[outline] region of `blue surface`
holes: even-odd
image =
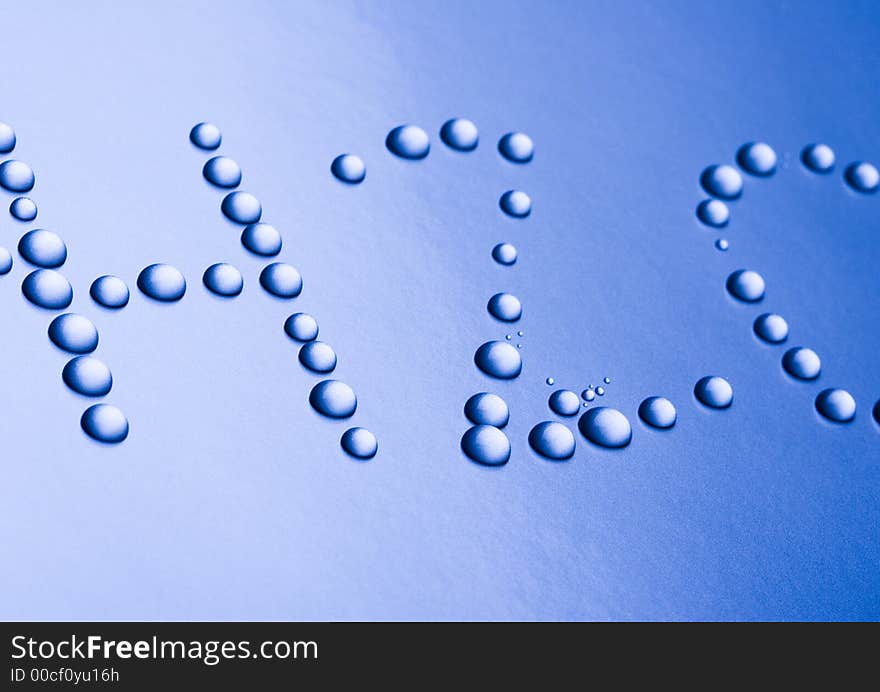
[[[114,386],[106,400],[125,410],[132,432],[120,446],[100,446],[83,435],[78,418],[92,401],[68,391],[60,377],[67,358],[46,336],[53,314],[29,305],[19,287],[29,268],[19,256],[0,284],[4,331],[0,545],[4,545],[0,615],[5,618],[277,619],[398,618],[880,618],[880,429],[869,413],[879,397],[880,196],[852,193],[841,176],[850,160],[880,161],[880,103],[874,81],[880,70],[880,12],[876,3],[433,3],[92,3],[88,6],[33,2],[5,7],[1,119],[16,128],[16,157],[35,168],[38,219],[24,224],[2,211],[0,244],[13,252],[23,232],[41,226],[60,233],[70,253],[63,270],[75,289],[72,309],[95,321]],[[259,270],[270,261],[247,254],[201,170],[210,156],[189,143],[189,129],[203,119],[219,124],[224,141],[216,153],[232,157],[285,243],[279,259],[300,269],[305,289],[294,301],[277,300],[259,288]],[[601,450],[574,431],[578,449],[567,463],[542,460],[527,445],[532,425],[552,419],[546,377],[576,391],[610,376],[602,403],[623,410],[633,425],[633,442],[625,450]],[[281,326],[296,310],[312,313],[340,359],[335,374],[358,392],[358,411],[350,421],[323,420],[307,403],[317,377],[303,368]],[[711,230],[696,219],[700,172],[754,139],[769,142],[781,158],[770,179],[749,177],[726,230]],[[460,450],[464,401],[481,389],[500,393],[510,406],[511,462],[495,470],[470,463]],[[523,373],[512,382],[491,381],[474,367],[474,349],[509,332],[523,345]],[[178,266],[188,280],[185,298],[171,305],[150,301],[134,285],[140,270],[156,261]],[[431,153],[422,162],[397,159],[383,145],[390,128],[417,123],[431,135]],[[829,385],[847,388],[859,403],[855,422],[840,427],[821,420],[812,399]],[[802,343],[821,355],[824,371],[815,383],[794,382],[780,367],[783,350]],[[752,267],[767,279],[767,297],[758,305],[737,304],[723,289],[729,272]],[[88,296],[90,281],[107,272],[125,278],[133,297],[121,312],[99,308]],[[206,267],[225,260],[242,270],[246,287],[237,299],[216,298],[201,283]],[[694,401],[693,384],[705,374],[723,374],[736,392],[731,409],[711,412]],[[468,117],[480,127],[480,146],[468,154],[446,148],[437,132],[449,117]],[[650,394],[670,397],[679,413],[672,431],[649,430],[637,417],[638,404]],[[766,310],[782,313],[792,329],[787,345],[770,347],[752,334],[752,319]],[[354,424],[377,434],[379,455],[364,464],[345,455],[338,440]],[[827,142],[838,154],[835,172],[821,177],[802,168],[797,152],[811,141]],[[498,137],[522,129],[536,142],[533,162],[509,164],[496,152]],[[492,320],[485,303],[500,290],[521,298],[524,317],[512,327]],[[367,179],[354,187],[333,179],[329,164],[344,151],[364,158]],[[497,200],[508,189],[524,189],[534,202],[529,219],[506,218]],[[520,259],[510,268],[493,263],[489,252],[501,240],[515,243]],[[713,248],[717,237],[730,239],[728,253]]]

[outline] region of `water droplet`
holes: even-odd
[[[696,213],[699,220],[706,225],[718,228],[726,226],[729,221],[730,215],[728,206],[722,201],[718,199],[707,199],[699,203]]]
[[[520,337],[522,337],[524,334],[524,332],[520,330],[521,331],[517,331],[517,335]]]
[[[729,243],[727,239],[721,238],[715,241],[715,246],[719,251],[726,252],[729,248]]]
[[[332,347],[328,344],[320,341],[312,340],[303,344],[299,351],[298,357],[301,364],[306,368],[317,373],[327,373],[333,371],[337,364],[337,357]]]
[[[128,287],[123,280],[116,276],[110,275],[104,275],[97,278],[92,284],[90,288],[90,295],[95,302],[104,307],[112,309],[120,309],[126,306],[129,302],[130,294]]]
[[[0,247],[0,275],[5,275],[11,271],[13,264],[13,259],[11,254],[5,247]]]
[[[346,384],[337,380],[323,380],[315,385],[310,393],[309,400],[314,410],[325,416],[333,418],[348,418],[354,414],[357,406],[357,399],[353,390]]]
[[[511,450],[508,438],[501,430],[496,427],[488,425],[478,425],[468,429],[461,438],[461,447],[464,453],[473,461],[480,464],[490,466],[498,466],[506,464],[509,459]]]
[[[699,401],[710,408],[722,409],[731,406],[733,399],[733,391],[729,382],[725,379],[719,376],[707,376],[700,379],[696,384],[694,390],[694,394]]]
[[[446,121],[440,130],[440,136],[443,142],[448,146],[453,149],[461,151],[472,151],[477,147],[479,138],[477,126],[471,121],[463,118],[456,118]]]
[[[16,144],[16,136],[12,127],[5,123],[0,122],[0,153],[8,153],[12,151]]]
[[[428,155],[430,148],[430,141],[428,135],[422,128],[412,125],[402,125],[391,130],[386,139],[386,147],[394,154],[405,159],[422,159]]]
[[[516,377],[520,374],[522,367],[521,357],[517,349],[505,341],[490,341],[481,345],[477,350],[474,357],[475,363],[480,370],[491,377],[502,379],[511,379]]]
[[[222,139],[221,132],[217,126],[207,122],[203,122],[194,126],[190,133],[190,139],[193,144],[198,147],[205,150],[215,150],[220,146]]]
[[[216,263],[207,268],[203,276],[203,283],[210,291],[219,296],[226,297],[233,297],[238,295],[242,292],[243,286],[243,278],[239,270],[231,264],[225,263]]]
[[[522,314],[522,307],[519,299],[511,294],[505,293],[497,293],[491,297],[487,305],[488,312],[494,317],[499,320],[509,322],[513,322],[519,320]]]
[[[864,193],[875,193],[880,185],[880,173],[876,167],[872,164],[867,162],[857,162],[848,166],[845,173],[845,177],[850,186],[857,191]]]
[[[531,199],[526,193],[518,190],[509,190],[502,195],[499,201],[500,208],[507,214],[516,218],[524,218],[530,215],[531,209]]]
[[[155,300],[165,302],[173,302],[181,299],[185,293],[186,287],[186,282],[181,272],[171,265],[158,263],[149,266],[142,270],[137,279],[137,286],[147,296]]]
[[[855,416],[857,407],[854,399],[850,393],[845,390],[829,388],[822,391],[818,394],[815,400],[815,407],[820,414],[829,420],[840,423],[845,423],[853,420]],[[875,417],[877,412],[875,407]]]
[[[880,400],[878,400],[875,405],[873,411],[873,415],[876,422],[880,425]]]
[[[64,367],[62,373],[62,379],[69,388],[78,393],[86,396],[97,397],[106,395],[112,387],[112,376],[109,368],[100,360],[92,356],[77,356],[69,361]]]
[[[129,431],[129,424],[123,412],[115,406],[102,403],[87,408],[81,418],[81,426],[85,433],[97,441],[107,443],[119,443],[127,438]]]
[[[741,269],[730,274],[726,282],[727,289],[732,296],[744,302],[757,302],[763,299],[765,292],[765,282],[762,276],[756,272],[751,270]]]
[[[575,438],[569,428],[559,422],[551,421],[544,421],[534,426],[530,432],[528,439],[530,445],[535,452],[546,458],[554,460],[563,460],[571,458],[575,451]],[[576,413],[580,405],[575,394],[576,404]]]
[[[518,253],[515,246],[506,242],[496,244],[492,251],[492,258],[498,263],[507,266],[513,265],[516,262]]]
[[[33,171],[26,163],[15,160],[8,160],[0,164],[0,186],[11,192],[26,192],[32,189],[35,183],[35,179]]]
[[[297,269],[286,263],[277,262],[268,265],[262,270],[259,278],[261,286],[268,292],[277,297],[287,299],[297,297],[302,292],[303,284],[301,276]]]
[[[236,223],[244,225],[257,223],[260,219],[262,214],[262,208],[258,199],[253,195],[247,192],[239,191],[229,193],[225,196],[221,204],[221,210],[227,218]]]
[[[18,245],[19,254],[28,262],[34,265],[47,268],[57,268],[65,262],[67,257],[67,249],[62,239],[54,232],[43,229],[35,229],[24,234],[21,238]]]
[[[789,328],[787,322],[782,316],[772,313],[764,313],[757,317],[754,322],[753,327],[755,334],[764,341],[773,344],[783,343],[787,339],[789,332]]]
[[[819,356],[811,349],[804,347],[794,347],[785,352],[782,359],[782,365],[786,372],[797,379],[806,380],[811,380],[817,378],[821,371],[821,362]]]
[[[311,341],[317,338],[319,330],[317,322],[313,316],[306,313],[299,312],[291,315],[285,320],[284,329],[288,336],[296,341],[305,342]]]
[[[37,206],[33,200],[27,197],[16,197],[10,205],[10,212],[12,216],[21,221],[31,221],[35,219],[37,215]]]
[[[603,381],[605,384],[610,384],[611,380],[609,377],[605,377],[604,376]]]
[[[225,188],[234,188],[240,184],[242,177],[242,172],[237,162],[230,158],[225,156],[216,156],[209,159],[205,164],[203,168],[203,175],[208,182],[218,187]]]
[[[670,400],[664,397],[656,396],[652,396],[643,400],[639,407],[638,412],[641,419],[648,425],[655,428],[664,429],[673,427],[676,421],[677,417],[676,409]]]
[[[242,233],[241,238],[242,245],[248,250],[253,253],[262,256],[274,256],[278,254],[282,247],[282,237],[275,227],[265,223],[254,223],[245,227]]]
[[[97,348],[99,340],[98,332],[94,324],[84,316],[72,313],[65,313],[54,318],[48,328],[48,336],[55,345],[69,353],[80,354],[90,353]]]
[[[54,310],[66,309],[71,303],[73,296],[73,291],[70,284],[63,275],[53,269],[38,269],[27,275],[22,284],[22,293],[33,304],[45,309]]]
[[[806,146],[801,153],[801,159],[805,166],[814,172],[819,173],[829,173],[834,167],[836,159],[834,152],[829,146],[819,143]]]
[[[344,451],[357,459],[366,460],[373,458],[376,454],[378,450],[378,444],[375,435],[367,429],[359,427],[354,427],[345,431],[341,438],[341,445]]]
[[[552,411],[561,416],[573,416],[579,411],[580,405],[580,399],[576,393],[572,391],[564,389],[560,389],[553,392],[549,397],[548,404]]]
[[[331,165],[331,172],[340,181],[351,184],[357,184],[361,182],[365,179],[366,168],[362,159],[357,155],[345,153],[338,156],[334,159]]]
[[[632,431],[631,426],[626,416],[616,409],[601,406],[587,410],[580,418],[578,424],[579,429],[584,436],[592,442],[598,445],[609,448],[621,448],[627,446],[632,438]]]
[[[509,409],[505,401],[497,394],[483,392],[472,395],[465,404],[464,413],[468,420],[476,425],[489,425],[500,429],[506,426],[509,420]]]
[[[704,170],[701,176],[700,181],[704,189],[711,195],[718,198],[732,200],[741,196],[743,188],[743,181],[739,172],[729,164],[711,166]]]
[[[554,378],[550,377],[547,377],[545,381],[548,386],[550,386],[554,385],[555,381]]]
[[[592,388],[587,388],[583,390],[581,395],[584,400],[588,402],[592,402],[595,399],[596,393]]]
[[[505,159],[514,163],[526,163],[532,160],[534,152],[534,145],[532,139],[524,133],[520,132],[510,132],[501,137],[498,144],[498,150]]]
[[[596,386],[595,393],[599,396],[604,396],[605,392],[605,389],[601,386],[597,387]]]
[[[505,337],[506,340],[509,341],[512,339],[512,335],[511,334],[507,334]]]
[[[737,161],[741,168],[753,175],[765,177],[770,175],[776,170],[777,162],[777,156],[774,150],[767,144],[763,142],[754,142],[743,145],[737,153]]]
[[[523,347],[521,343],[519,343],[516,345],[517,349],[522,349],[522,347]]]

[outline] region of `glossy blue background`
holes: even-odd
[[[860,158],[880,162],[880,12],[876,3],[749,2],[609,3],[214,3],[19,3],[3,7],[2,119],[17,129],[16,152],[36,170],[37,224],[0,216],[0,243],[11,250],[30,227],[54,228],[67,241],[75,310],[94,319],[115,383],[107,399],[128,413],[132,435],[117,448],[95,445],[78,427],[88,401],[65,389],[59,375],[66,359],[45,336],[51,315],[29,305],[19,293],[25,262],[0,279],[3,349],[0,617],[31,619],[265,619],[880,618],[880,431],[869,413],[879,394],[880,197],[853,194],[841,180],[842,164]],[[305,292],[290,304],[272,298],[257,285],[260,261],[246,254],[200,169],[206,157],[187,141],[190,126],[206,118],[222,127],[222,153],[234,157],[286,244],[281,256],[303,272]],[[602,451],[581,438],[570,463],[541,461],[527,446],[528,430],[549,414],[547,376],[574,389],[611,376],[605,401],[630,416],[635,439],[623,452]],[[302,369],[281,325],[296,309],[312,312],[341,360],[336,374],[356,388],[360,407],[351,422],[328,422],[310,410],[306,397],[316,378]],[[754,138],[769,142],[780,155],[780,170],[769,180],[750,179],[724,233],[709,232],[694,217],[700,171]],[[459,450],[465,398],[483,389],[500,393],[511,406],[512,461],[500,470],[471,464]],[[783,349],[758,343],[750,322],[765,309],[783,313],[792,327],[790,345],[809,344],[824,360],[817,383],[794,383],[779,367]],[[491,382],[472,365],[477,345],[522,328],[524,373],[514,382]],[[139,269],[162,260],[182,269],[190,286],[178,305],[152,304],[133,287]],[[415,163],[394,158],[383,148],[386,131],[404,121],[422,125],[433,138],[430,157]],[[837,427],[818,419],[812,398],[825,386],[847,387],[860,405],[855,423]],[[245,293],[231,301],[213,298],[200,283],[205,267],[229,260],[245,273]],[[737,305],[722,288],[729,271],[752,267],[767,278],[768,294],[761,306]],[[102,272],[122,275],[134,293],[120,314],[101,310],[88,298],[88,284]],[[732,410],[712,413],[693,401],[692,384],[707,373],[727,376],[736,391]],[[665,434],[645,428],[635,415],[640,400],[653,393],[670,397],[679,409],[677,426]],[[480,127],[481,144],[473,154],[453,153],[436,136],[443,121],[468,116]],[[378,434],[380,455],[365,465],[343,455],[338,438],[353,423]],[[515,167],[496,154],[496,139],[513,128],[528,132],[537,144],[533,163]],[[836,173],[823,178],[803,170],[796,153],[809,141],[827,141],[839,155]],[[485,313],[486,300],[503,289],[523,300],[522,322],[509,330]],[[356,188],[331,178],[330,161],[345,150],[365,158],[368,178]],[[528,191],[535,209],[526,221],[502,217],[497,198],[510,187]],[[512,269],[493,264],[489,250],[502,239],[516,243],[521,257]],[[719,234],[731,239],[726,255],[712,246]]]

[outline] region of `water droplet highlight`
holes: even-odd
[[[290,338],[300,342],[306,342],[311,341],[317,338],[319,330],[317,322],[313,316],[306,313],[299,312],[291,315],[285,320],[284,327],[285,332]]]
[[[7,274],[11,271],[13,264],[13,259],[11,253],[5,248],[0,246],[0,276]]]
[[[0,153],[9,153],[15,148],[16,142],[16,136],[13,128],[4,122],[0,122]]]
[[[716,240],[714,244],[716,248],[720,251],[725,252],[729,249],[729,244],[728,240],[722,238]]]
[[[462,118],[454,118],[445,122],[441,128],[440,132],[440,136],[443,142],[451,148],[460,151],[472,151],[477,147],[479,139],[478,129],[472,121]]]
[[[488,312],[494,317],[499,320],[507,322],[514,322],[520,319],[522,312],[522,305],[518,298],[509,293],[497,293],[490,298],[487,305]]]
[[[730,165],[724,164],[710,166],[703,171],[700,181],[705,191],[714,197],[729,200],[736,199],[741,196],[743,188],[743,179],[739,172]]]
[[[824,174],[830,172],[834,168],[836,160],[834,152],[829,146],[819,143],[815,143],[804,148],[801,153],[801,160],[806,167],[816,173]]]
[[[112,376],[109,368],[100,360],[92,356],[77,356],[69,361],[64,367],[62,373],[62,379],[70,389],[85,396],[98,397],[106,395],[112,387]]]
[[[52,342],[62,350],[75,354],[85,354],[93,352],[98,347],[99,337],[98,332],[94,324],[84,316],[72,313],[65,313],[54,318],[48,328],[48,335]]]
[[[631,426],[626,416],[616,409],[601,406],[587,410],[581,417],[578,422],[579,429],[584,436],[593,443],[606,448],[622,448],[628,445],[632,438],[632,431]]]
[[[474,357],[475,363],[480,370],[489,376],[500,379],[510,379],[515,378],[521,373],[522,367],[521,357],[517,349],[505,341],[490,341],[481,345],[477,350]]]
[[[104,307],[112,309],[120,309],[124,307],[128,304],[130,297],[129,289],[123,280],[116,276],[110,275],[104,275],[97,278],[92,284],[90,288],[90,295],[95,302]]]
[[[88,436],[99,442],[113,444],[122,442],[129,434],[129,424],[125,416],[120,409],[112,405],[101,403],[87,408],[81,418],[81,427]]]
[[[782,359],[782,364],[785,371],[790,375],[798,379],[805,380],[812,380],[817,378],[821,371],[821,361],[819,357],[812,349],[804,347],[794,347],[785,352]]]
[[[531,199],[526,193],[518,190],[509,190],[502,195],[499,201],[500,208],[508,215],[515,218],[524,218],[530,215],[531,209]]]
[[[673,427],[677,419],[677,413],[675,408],[671,401],[665,397],[655,396],[651,396],[642,401],[639,407],[638,412],[639,417],[649,426],[660,429],[667,429]]]
[[[753,175],[763,177],[770,176],[776,170],[777,162],[777,156],[774,150],[767,144],[763,142],[754,142],[743,145],[737,153],[737,161],[742,169]]]
[[[696,397],[701,403],[710,408],[721,409],[727,408],[731,406],[733,399],[733,391],[729,382],[725,379],[719,376],[707,376],[700,379],[696,384],[694,389],[694,393]]]
[[[461,447],[464,453],[474,462],[488,466],[498,466],[506,464],[510,458],[511,446],[505,433],[496,427],[488,425],[478,425],[468,429],[461,438]]]
[[[353,390],[346,384],[337,380],[325,380],[316,384],[310,392],[309,401],[314,410],[320,414],[333,418],[348,418],[354,414],[357,406],[357,399]]]
[[[422,128],[412,125],[402,125],[391,130],[386,139],[386,146],[392,153],[402,158],[415,160],[424,158],[428,155],[430,148],[430,141],[428,135]]]
[[[297,269],[286,263],[277,262],[268,265],[262,270],[259,279],[261,286],[268,292],[277,297],[287,299],[294,298],[301,294],[303,286],[302,278]]]
[[[854,399],[850,393],[842,389],[829,388],[822,391],[818,394],[815,400],[815,406],[818,412],[827,419],[833,422],[842,423],[850,422],[854,419],[857,407]],[[875,407],[875,417],[877,412]]]
[[[207,268],[203,276],[203,284],[213,293],[222,297],[232,297],[237,296],[242,292],[243,286],[243,278],[239,270],[231,264],[225,263],[216,263]]]
[[[222,136],[219,129],[216,125],[205,122],[201,122],[193,127],[190,133],[190,141],[196,146],[205,150],[216,150],[220,145],[222,140]]]
[[[11,192],[28,192],[34,187],[35,181],[35,177],[33,171],[26,163],[15,160],[8,160],[0,164],[0,186]]]
[[[495,245],[492,251],[492,258],[498,263],[507,266],[513,265],[516,262],[518,253],[516,247],[509,243],[504,242]]]
[[[346,153],[338,156],[334,159],[331,165],[331,172],[340,181],[350,184],[359,184],[365,179],[366,169],[364,162],[359,156]]]
[[[468,420],[476,425],[489,425],[500,429],[505,427],[509,421],[509,409],[505,401],[497,394],[483,392],[472,395],[465,404],[464,413]]]
[[[43,229],[35,229],[24,234],[19,241],[18,250],[23,259],[34,265],[47,268],[56,268],[64,264],[67,257],[67,248],[62,239],[54,232]]]
[[[532,160],[534,153],[534,145],[532,139],[524,133],[520,132],[510,132],[501,137],[498,144],[499,153],[507,160],[514,163],[527,163]]]
[[[10,206],[10,212],[13,217],[21,221],[27,222],[35,219],[37,215],[37,205],[33,200],[27,197],[19,197],[14,199]]]
[[[880,173],[876,167],[872,164],[867,162],[856,162],[847,167],[845,174],[846,180],[853,189],[862,193],[875,193],[880,185]]]
[[[265,223],[254,223],[245,227],[242,233],[241,238],[242,245],[249,251],[257,255],[264,256],[275,256],[281,251],[282,245],[282,237],[275,227]]]
[[[551,410],[555,413],[561,416],[572,416],[578,413],[580,406],[580,399],[576,393],[572,391],[564,389],[560,389],[553,392],[549,397],[548,404]]]
[[[741,269],[730,274],[726,282],[727,289],[732,296],[744,302],[757,302],[763,299],[765,292],[765,282],[762,276],[753,270]]]
[[[262,208],[258,199],[253,195],[247,192],[239,191],[229,193],[225,196],[221,204],[221,209],[224,215],[233,222],[244,225],[257,223],[260,219],[262,214]]]
[[[30,302],[39,307],[51,310],[58,310],[67,308],[72,301],[73,293],[71,285],[63,275],[53,269],[38,269],[27,275],[22,284],[22,293]]]
[[[540,455],[551,460],[565,460],[571,458],[575,451],[575,438],[569,428],[559,422],[551,421],[544,421],[534,426],[529,434],[528,441],[533,450]],[[576,405],[579,407],[579,400]]]
[[[789,333],[789,328],[785,319],[780,315],[773,313],[765,313],[758,316],[755,320],[753,326],[754,333],[761,339],[767,343],[776,344],[784,342],[787,338]]]
[[[209,159],[205,164],[203,168],[203,176],[210,183],[221,188],[234,188],[240,184],[242,177],[242,172],[240,167],[237,162],[230,158],[225,156],[216,156]]]
[[[298,358],[301,364],[306,368],[316,373],[327,373],[333,371],[337,364],[337,357],[332,347],[328,344],[320,341],[313,340],[305,343],[300,349],[298,354]]]
[[[730,215],[728,206],[722,201],[718,199],[707,199],[699,203],[696,213],[699,220],[706,225],[716,228],[720,228],[726,226],[729,221]]]
[[[358,427],[354,427],[345,431],[342,436],[340,442],[344,451],[353,457],[362,460],[368,460],[373,458],[376,454],[378,450],[378,443],[374,434],[365,428]]]
[[[149,266],[142,270],[137,279],[137,286],[145,295],[155,300],[163,302],[172,302],[180,300],[184,296],[186,289],[186,282],[180,271],[168,264],[157,263]]]

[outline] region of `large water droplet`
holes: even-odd
[[[331,173],[338,179],[343,182],[351,184],[357,184],[361,182],[365,179],[366,168],[362,159],[357,155],[345,153],[338,156],[334,159],[331,165]]]
[[[815,400],[815,406],[818,412],[826,418],[834,422],[843,423],[848,422],[853,420],[855,416],[857,407],[854,399],[850,393],[842,389],[829,388],[822,391],[818,394]]]
[[[0,186],[11,192],[26,192],[32,189],[35,183],[35,179],[33,171],[26,163],[15,160],[8,160],[0,164]]]
[[[648,425],[655,428],[664,429],[671,428],[675,424],[677,417],[676,409],[670,400],[664,397],[656,396],[651,396],[642,401],[639,407],[638,413],[641,419]]]
[[[700,379],[696,384],[694,390],[694,394],[699,401],[710,408],[722,409],[731,406],[733,399],[733,391],[729,382],[725,379],[719,376],[707,376]]]
[[[857,162],[848,166],[845,173],[845,177],[850,186],[857,191],[864,193],[875,193],[880,185],[880,173],[876,167],[872,164],[867,162]]]
[[[316,384],[310,392],[309,400],[314,410],[325,416],[333,418],[347,418],[354,414],[357,406],[357,399],[353,390],[346,384],[337,380],[325,380]]]
[[[400,157],[408,159],[422,159],[428,155],[430,148],[430,141],[428,135],[422,128],[412,125],[403,125],[395,128],[390,131],[386,139],[386,146],[391,152]]]
[[[477,349],[474,359],[478,368],[486,374],[492,377],[502,379],[511,379],[517,377],[522,369],[522,361],[518,350],[506,341],[499,341],[495,340],[484,343]]]
[[[247,192],[239,191],[229,193],[225,196],[221,204],[221,209],[225,216],[232,221],[244,225],[256,223],[260,220],[262,213],[262,208],[258,199],[253,195]]]
[[[0,247],[0,275],[5,275],[11,271],[13,264],[13,259],[11,254],[5,247]]]
[[[525,192],[517,190],[509,190],[502,195],[499,201],[500,208],[508,215],[517,218],[524,218],[530,215],[531,209],[531,199]]]
[[[241,238],[242,245],[248,250],[253,253],[262,256],[274,256],[278,254],[282,247],[282,237],[275,227],[265,223],[254,223],[245,227],[242,233]]]
[[[261,272],[259,280],[264,289],[271,294],[280,298],[293,298],[301,294],[303,284],[301,276],[297,269],[286,263],[277,262],[267,265]]]
[[[296,341],[305,342],[311,341],[317,338],[319,329],[317,322],[312,315],[300,312],[291,315],[285,320],[284,329],[288,336]]]
[[[69,361],[64,367],[62,373],[63,380],[68,387],[79,394],[92,397],[98,397],[106,395],[112,387],[112,376],[109,368],[100,360],[92,356],[77,356]]]
[[[73,296],[73,291],[70,284],[63,275],[53,269],[38,269],[27,275],[22,284],[22,293],[33,304],[45,309],[58,310],[67,308],[71,303]]]
[[[317,373],[327,373],[333,371],[337,364],[337,357],[332,347],[328,344],[320,341],[312,340],[303,344],[299,351],[298,357],[301,364],[308,369]]]
[[[80,354],[90,353],[97,348],[99,340],[98,332],[94,324],[84,316],[72,313],[65,313],[54,318],[48,328],[48,336],[55,345],[69,353]]]
[[[804,347],[794,347],[785,352],[782,359],[782,365],[786,372],[797,379],[806,380],[811,380],[817,378],[821,371],[821,361],[819,357],[812,349]]]
[[[716,228],[720,228],[726,226],[730,217],[729,207],[722,201],[718,199],[707,199],[699,203],[696,213],[700,221],[705,224]]]
[[[231,264],[225,263],[217,263],[207,268],[203,276],[203,283],[210,291],[219,296],[226,297],[233,297],[239,295],[243,288],[243,278],[239,270]]]
[[[194,126],[190,133],[190,139],[193,144],[198,147],[205,150],[215,150],[221,145],[222,137],[220,130],[216,125],[207,122],[203,122]]]
[[[95,302],[104,307],[112,309],[120,309],[126,306],[129,302],[130,294],[128,287],[123,280],[116,276],[110,275],[104,275],[97,278],[92,284],[90,288],[90,295]]]
[[[498,144],[498,150],[505,159],[514,163],[526,163],[532,160],[534,153],[534,145],[532,139],[524,133],[520,132],[510,132],[501,137]]]
[[[575,451],[575,438],[571,431],[563,424],[553,421],[544,421],[534,426],[528,436],[529,443],[533,450],[543,457],[554,460],[563,460],[571,458]]]
[[[472,395],[465,404],[464,412],[469,421],[476,425],[489,425],[500,429],[506,426],[509,421],[509,409],[505,401],[497,394],[483,392]]]
[[[226,188],[234,188],[240,184],[242,177],[242,172],[240,166],[233,159],[223,156],[216,156],[209,159],[205,164],[203,168],[203,174],[206,180],[217,187]]]
[[[97,441],[107,443],[119,443],[126,439],[129,432],[129,424],[125,416],[120,409],[112,405],[101,403],[87,408],[81,418],[81,426],[85,433]]]
[[[561,416],[572,416],[578,413],[580,406],[580,399],[576,393],[572,391],[564,389],[560,389],[553,392],[549,397],[548,404],[552,411]]]
[[[773,344],[783,343],[787,339],[789,332],[789,328],[785,319],[780,315],[773,313],[764,313],[757,317],[754,322],[753,327],[755,334],[764,341]]]
[[[472,151],[477,147],[479,138],[477,126],[471,121],[463,118],[457,118],[446,121],[440,130],[440,136],[443,142],[451,148],[461,151]]]
[[[376,454],[378,450],[378,444],[375,435],[367,429],[359,427],[354,427],[345,431],[340,440],[343,450],[357,459],[366,460],[373,458]]]
[[[16,136],[12,127],[5,123],[0,122],[0,153],[8,153],[12,151],[16,144]]]
[[[24,234],[19,241],[18,248],[20,254],[25,260],[34,265],[47,268],[57,268],[65,262],[67,257],[67,249],[64,242],[56,233],[43,229],[35,229]]]
[[[754,142],[743,145],[737,153],[737,161],[741,168],[753,175],[760,176],[769,176],[776,170],[777,162],[777,156],[774,150],[767,144],[763,142]]]
[[[519,320],[522,314],[522,307],[521,303],[517,297],[511,294],[505,293],[497,293],[490,298],[487,305],[488,312],[494,317],[499,320],[507,322],[513,322]]]
[[[473,461],[480,464],[490,466],[498,466],[506,464],[509,460],[511,450],[510,443],[505,433],[496,427],[488,425],[476,425],[465,432],[461,440],[461,447],[464,453]]]
[[[518,253],[515,246],[506,242],[496,244],[492,251],[492,258],[498,263],[507,266],[513,265],[516,262]]]
[[[181,299],[186,292],[186,282],[181,272],[171,265],[158,263],[149,266],[142,270],[137,279],[138,288],[146,295],[155,300],[165,302],[173,302]]]
[[[743,181],[739,172],[729,164],[711,166],[704,170],[701,176],[700,181],[704,189],[712,196],[730,200],[738,198],[742,194],[743,186]]]
[[[10,212],[13,217],[21,221],[29,222],[35,219],[37,215],[37,205],[33,200],[27,197],[16,197],[10,205]]]
[[[801,159],[805,166],[814,172],[819,173],[829,173],[834,167],[836,159],[834,152],[829,146],[819,143],[809,145],[802,150],[801,155]]]
[[[765,292],[765,282],[762,276],[753,270],[741,269],[730,274],[726,282],[726,286],[731,295],[740,300],[746,302],[757,302],[763,299]]]
[[[616,409],[601,406],[587,410],[581,417],[578,422],[579,429],[584,436],[592,442],[603,447],[612,448],[621,448],[626,446],[630,443],[632,436],[631,426],[626,416]]]

